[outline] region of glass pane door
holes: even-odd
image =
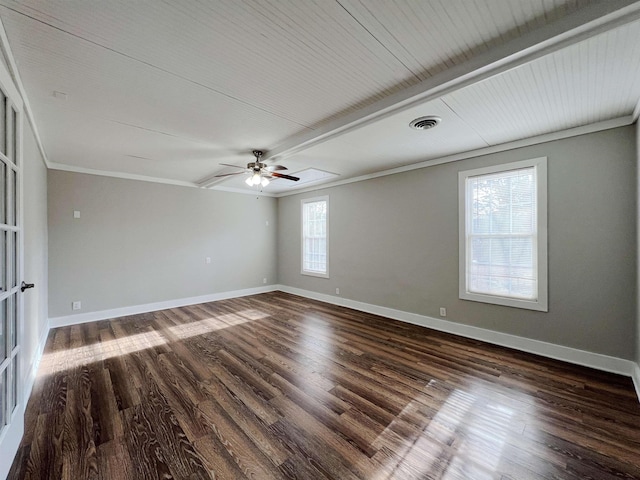
[[[20,192],[21,186],[20,157],[21,111],[7,92],[2,81],[6,77],[0,71],[0,313],[0,479],[6,475],[22,436],[23,428],[23,411],[21,395],[23,388],[20,372],[22,358],[20,349],[21,337],[20,333],[22,310],[20,283],[22,271],[22,245]]]

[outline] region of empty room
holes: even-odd
[[[0,0],[0,479],[110,480],[201,479],[405,480],[640,479],[640,192],[640,2],[625,0],[185,0],[175,1]]]

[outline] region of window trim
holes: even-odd
[[[537,158],[462,171],[458,172],[459,234],[459,299],[546,312],[548,311],[548,222],[547,189],[547,157]],[[467,242],[467,213],[466,180],[471,177],[520,169],[534,167],[536,171],[537,231],[536,241],[537,245],[536,253],[538,280],[537,278],[538,293],[536,301],[495,295],[472,293],[467,290],[467,260],[469,252]]]
[[[315,197],[302,199],[300,211],[301,225],[300,233],[301,237],[301,274],[304,275],[323,278],[329,278],[329,204],[329,195]],[[326,269],[325,273],[314,271],[304,269],[305,244],[304,231],[304,204],[318,202],[320,201],[326,201],[326,223],[325,228],[326,236],[325,234],[326,252]]]

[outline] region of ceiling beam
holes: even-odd
[[[611,0],[592,4],[574,13],[487,51],[461,64],[439,73],[406,89],[389,96],[366,107],[313,130],[291,137],[273,149],[265,152],[264,160],[273,159],[283,159],[331,139],[418,105],[438,98],[534,61],[540,58],[583,41],[589,38],[640,19],[640,1],[620,0]],[[225,180],[212,174],[195,183],[200,187],[209,188]]]
[[[417,84],[319,128],[290,138],[281,145],[267,152],[264,158],[284,158],[334,137],[426,102],[430,101],[529,63],[537,59],[573,45],[596,35],[640,19],[640,1],[616,0],[595,3],[571,15],[496,47],[461,64],[438,74]]]

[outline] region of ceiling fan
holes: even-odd
[[[252,154],[256,157],[256,161],[248,163],[246,167],[222,163],[220,165],[243,169],[245,171],[217,175],[214,177],[223,177],[244,174],[249,174],[249,177],[244,181],[250,186],[262,185],[263,187],[267,186],[272,178],[282,178],[294,181],[299,181],[298,177],[275,172],[278,170],[287,170],[287,167],[280,165],[268,165],[260,161],[264,153],[260,150],[253,150]]]

